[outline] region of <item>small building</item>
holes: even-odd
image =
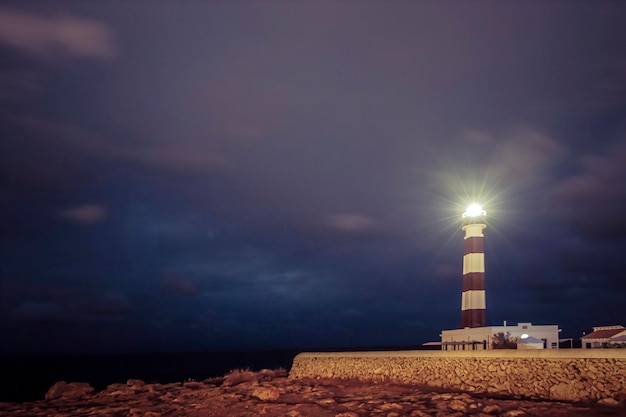
[[[611,347],[615,347],[626,348],[626,334],[620,333],[621,334],[611,337],[609,340],[608,346]]]
[[[544,349],[544,344],[543,340],[534,337],[527,334],[523,334],[517,342],[516,342],[518,350],[527,350],[540,349]]]
[[[508,338],[514,349],[517,341],[529,337],[540,341],[542,348],[549,349],[558,349],[559,337],[560,330],[557,325],[532,325],[532,323],[519,323],[513,326],[509,324],[507,327],[506,322],[501,326],[492,326],[447,330],[443,330],[441,334],[441,347],[443,351],[458,350],[490,350],[498,334],[501,334]]]
[[[581,336],[582,348],[597,348],[608,347],[612,340],[618,343],[622,335],[626,336],[626,328],[620,325],[614,325],[610,326],[599,326],[593,327],[593,332],[587,335]]]

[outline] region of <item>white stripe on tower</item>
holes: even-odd
[[[465,231],[464,244],[463,271],[462,314],[462,327],[484,327],[486,324],[486,308],[484,278],[485,269],[483,243],[483,231],[487,226],[485,220],[485,213],[480,206],[472,205],[463,215],[463,223],[462,230]]]

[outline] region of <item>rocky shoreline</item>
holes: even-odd
[[[589,417],[594,416],[625,417],[625,403],[587,404],[496,397],[471,393],[447,392],[429,387],[330,379],[289,379],[285,370],[265,370],[256,372],[234,371],[223,377],[169,384],[149,384],[139,380],[129,380],[125,383],[116,383],[99,392],[87,384],[78,382],[68,383],[61,381],[53,385],[42,400],[24,403],[0,403],[0,417],[41,417],[45,416],[64,417],[157,417],[176,416],[187,417],[228,416],[251,417],[255,416],[318,417],[359,417],[372,416],[395,417],[457,417],[470,416],[485,417],[548,416]]]

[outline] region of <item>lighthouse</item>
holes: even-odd
[[[465,232],[464,241],[463,270],[462,310],[461,329],[441,330],[441,346],[443,351],[456,350],[488,350],[496,347],[497,335],[510,335],[511,340],[525,340],[531,336],[543,342],[538,348],[553,349],[558,348],[560,330],[557,325],[534,325],[529,322],[519,322],[514,326],[504,321],[502,326],[486,326],[485,280],[484,237],[483,231],[487,228],[486,214],[481,205],[474,203],[468,206],[462,217],[462,225],[461,230]],[[526,344],[524,348],[529,348],[530,344]]]
[[[462,312],[461,328],[465,328],[486,327],[486,322],[485,275],[485,270],[484,247],[483,243],[484,237],[483,230],[487,227],[486,220],[486,214],[481,205],[472,202],[462,216],[462,229],[465,233],[464,240],[462,304],[461,308]]]

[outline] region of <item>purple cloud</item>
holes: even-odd
[[[0,11],[0,43],[10,46],[38,58],[49,58],[60,53],[69,56],[102,59],[109,59],[114,57],[116,52],[111,31],[107,26],[99,22],[69,15],[41,16],[5,9]]]
[[[565,219],[572,224],[581,233],[588,237],[607,238],[626,237],[626,228],[623,220],[624,214],[623,209],[626,202],[626,145],[620,144],[605,151],[605,155],[585,155],[581,157],[579,172],[563,179],[556,183],[550,190],[550,197],[555,204],[554,215]]]
[[[363,232],[371,229],[373,222],[370,218],[356,213],[342,213],[330,216],[327,222],[329,226],[337,230],[345,232],[354,233]]]
[[[60,53],[70,56],[101,59],[109,59],[115,57],[115,47],[110,29],[104,24],[87,19],[69,15],[47,16],[39,16],[13,10],[0,10],[0,43],[13,47],[38,58],[47,58]]]
[[[96,224],[105,220],[108,215],[108,211],[104,206],[95,204],[85,204],[63,210],[59,212],[59,216],[76,223],[84,225]]]
[[[187,296],[195,296],[199,294],[200,288],[197,282],[185,278],[174,276],[166,276],[163,281],[164,286],[170,291],[177,294]]]

